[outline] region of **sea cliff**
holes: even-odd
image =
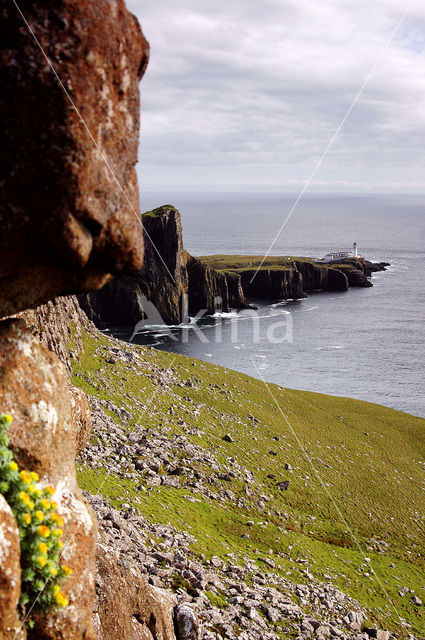
[[[201,311],[212,315],[218,310],[226,312],[232,308],[237,309],[251,308],[256,301],[304,298],[310,291],[346,291],[351,287],[372,287],[369,278],[372,272],[385,269],[386,263],[373,264],[361,258],[346,259],[336,264],[324,264],[309,258],[270,257],[257,269],[262,260],[262,256],[225,256],[219,255],[194,257],[184,250],[183,244],[181,214],[173,205],[164,205],[142,215],[144,231],[145,257],[144,266],[136,276],[119,276],[100,290],[80,295],[78,300],[88,316],[98,327],[135,325],[147,315],[151,324],[180,324],[187,319],[185,315],[195,316]],[[153,303],[159,314],[154,322],[146,307],[147,303]]]

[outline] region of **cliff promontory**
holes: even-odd
[[[238,309],[251,308],[256,300],[302,299],[310,291],[346,291],[351,287],[372,287],[369,278],[372,272],[386,268],[384,263],[374,264],[360,258],[344,260],[337,264],[327,264],[308,258],[270,257],[257,269],[262,260],[261,256],[218,255],[193,257],[183,249],[182,223],[179,211],[171,205],[165,205],[142,215],[144,231],[145,259],[144,265],[136,276],[119,276],[99,290],[78,296],[80,304],[90,318],[98,327],[113,326],[134,326],[146,316],[148,324],[179,324],[201,312],[211,315],[218,311],[228,312],[231,308]],[[156,306],[153,315],[151,305]]]
[[[180,324],[186,320],[188,315],[196,315],[202,308],[213,314],[219,305],[224,312],[231,307],[243,308],[249,306],[244,297],[240,277],[236,274],[224,274],[188,254],[183,247],[181,216],[177,209],[170,205],[165,205],[142,215],[144,233],[145,255],[144,265],[136,276],[119,276],[98,291],[79,295],[80,305],[95,324],[100,327],[110,324],[116,326],[131,326],[143,319],[145,312],[149,317],[149,311],[146,307],[146,302],[153,302],[158,313],[157,319],[150,317],[152,323]]]

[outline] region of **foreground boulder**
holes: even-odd
[[[3,124],[0,136],[0,254],[0,317],[37,305],[59,295],[100,287],[112,274],[136,272],[142,267],[143,241],[139,217],[137,184],[135,170],[139,129],[139,104],[138,83],[146,67],[149,48],[135,17],[126,10],[123,0],[69,0],[65,3],[38,2],[21,4],[24,16],[46,55],[41,50],[13,2],[0,0],[0,20],[3,28],[0,43],[0,119]],[[53,73],[46,56],[51,62],[57,74]]]
[[[97,605],[94,617],[94,627],[96,631],[98,640],[176,640],[173,617],[176,599],[172,593],[149,585],[134,565],[124,566],[116,549],[100,542],[97,551],[97,570],[96,579]]]
[[[21,569],[20,566],[20,548],[19,533],[17,525],[9,506],[1,493],[0,496],[0,640],[5,640],[8,638],[15,638],[20,640],[24,635],[17,613],[17,609],[20,592]]]
[[[68,382],[65,368],[56,355],[48,351],[28,330],[23,320],[8,320],[0,323],[0,411],[13,415],[13,422],[8,434],[18,467],[37,472],[43,485],[51,485],[56,488],[54,499],[58,504],[58,511],[64,520],[64,545],[61,561],[73,568],[73,574],[63,582],[63,588],[70,606],[44,615],[37,614],[35,628],[28,631],[28,637],[41,640],[88,640],[92,637],[91,616],[94,606],[95,591],[94,586],[95,550],[97,526],[94,514],[86,503],[76,483],[75,466],[76,447]],[[19,566],[19,550],[12,545],[8,551],[13,554],[5,568],[0,563],[0,585],[7,581],[7,567],[13,562]],[[10,595],[5,606],[9,617],[14,615],[11,609],[16,594],[10,591]],[[13,577],[19,585],[19,571],[15,566]],[[3,637],[8,640],[15,637],[13,633]],[[0,610],[0,620],[5,613]]]

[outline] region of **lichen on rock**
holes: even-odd
[[[56,487],[54,498],[58,505],[58,512],[64,520],[64,544],[61,560],[73,568],[73,574],[65,581],[64,590],[70,605],[63,609],[35,616],[35,628],[29,631],[29,637],[57,640],[81,640],[91,627],[90,619],[94,604],[94,578],[97,523],[91,508],[86,504],[76,483],[75,468],[76,443],[72,422],[71,404],[65,367],[54,354],[48,351],[28,330],[23,320],[8,320],[0,323],[0,404],[3,410],[13,415],[14,419],[9,431],[10,445],[19,466],[37,473],[41,482]],[[14,561],[19,563],[19,545],[14,555]],[[0,583],[5,579],[0,567]],[[14,574],[19,584],[19,570]],[[0,619],[3,613],[0,609]]]
[[[0,253],[0,317],[40,304],[56,296],[102,286],[113,274],[139,271],[143,257],[143,237],[140,229],[137,181],[135,172],[139,129],[139,102],[138,83],[147,64],[149,49],[136,18],[126,10],[123,0],[108,1],[72,0],[68,2],[21,2],[20,7],[36,41],[13,2],[0,2],[1,37],[0,42],[0,118],[3,123],[0,142]]]

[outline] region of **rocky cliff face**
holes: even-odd
[[[277,259],[276,267],[263,268],[256,272],[255,268],[232,268],[231,264],[225,268],[216,260],[217,256],[197,258],[190,255],[183,249],[181,215],[172,205],[165,205],[142,216],[145,236],[145,264],[137,276],[117,277],[100,290],[78,296],[80,304],[92,321],[100,328],[107,326],[134,326],[147,317],[147,324],[180,324],[186,320],[185,312],[194,317],[200,312],[210,315],[219,310],[227,313],[231,308],[240,309],[252,308],[251,302],[258,300],[302,299],[310,291],[346,291],[351,287],[368,287],[372,285],[369,279],[371,273],[385,268],[386,263],[373,264],[361,258],[330,265],[316,263],[308,259],[293,259],[282,268]],[[153,304],[159,315],[151,314]],[[226,256],[230,260],[224,262],[232,262],[232,256]]]
[[[227,312],[230,307],[244,308],[248,306],[242,288],[240,276],[235,274],[223,274],[204,264],[184,251],[180,213],[172,205],[165,205],[142,216],[145,238],[145,263],[137,276],[117,277],[100,290],[79,296],[79,303],[92,321],[100,328],[108,324],[115,326],[133,326],[144,318],[145,313],[151,323],[179,324],[185,320],[184,314],[188,312],[191,316],[195,316],[200,310],[206,310],[209,315],[213,313],[219,308]],[[140,295],[154,304],[159,314],[156,322],[146,305],[144,310]]]
[[[123,0],[71,0],[65,3],[38,2],[21,4],[23,14],[42,48],[42,52],[14,4],[3,0],[0,4],[1,31],[0,44],[0,118],[2,122],[0,145],[0,256],[0,317],[37,305],[59,295],[100,287],[114,274],[140,270],[142,263],[143,238],[140,229],[137,184],[134,166],[137,160],[139,121],[138,83],[147,64],[149,48],[136,19],[126,10]]]
[[[90,319],[100,326],[107,324],[118,326],[128,326],[135,324],[143,318],[143,304],[140,298],[141,294],[154,303],[164,322],[170,324],[179,324],[182,320],[182,297],[188,288],[188,278],[186,266],[186,257],[183,246],[181,220],[179,212],[169,204],[143,215],[143,223],[145,239],[145,259],[143,267],[135,277],[118,277],[98,291],[79,296],[80,303]]]

